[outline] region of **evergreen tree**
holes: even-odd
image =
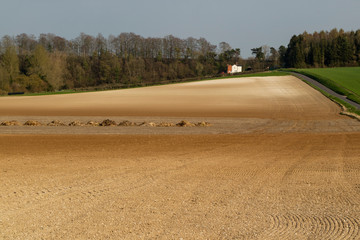
[[[359,30],[356,32],[345,32],[341,28],[338,32],[337,28],[327,32],[322,31],[319,33],[316,32],[313,34],[304,33],[297,36],[295,34],[291,39],[284,59],[287,67],[304,67],[308,66],[313,67],[326,67],[347,66],[360,65],[360,34]]]
[[[279,62],[281,67],[285,67],[286,65],[286,56],[287,48],[285,46],[281,45],[279,48],[278,52],[279,54]]]

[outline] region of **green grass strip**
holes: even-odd
[[[317,71],[317,69],[289,69],[290,71],[299,73],[309,77],[317,81],[325,86],[342,95],[345,95],[349,99],[355,102],[360,104],[360,97],[358,92],[360,92],[360,87],[357,86],[360,84],[360,76],[355,75],[360,68],[336,68],[334,69],[321,69],[324,71]],[[343,82],[340,80],[339,73],[347,71],[348,74],[344,73]],[[333,73],[337,73],[333,76],[331,74]],[[345,82],[347,87],[344,86]]]
[[[331,95],[314,85],[307,81],[302,78],[299,78],[310,86],[318,91],[328,98],[337,103],[344,106],[347,110],[348,112],[353,113],[359,116],[360,116],[360,110],[359,110],[348,103],[344,101],[343,100]]]

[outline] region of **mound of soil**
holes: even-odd
[[[29,120],[25,122],[24,125],[27,126],[42,126],[43,124],[38,121],[34,120]]]
[[[200,122],[196,124],[194,124],[198,127],[208,127],[212,125],[208,122],[201,121],[203,122]]]
[[[180,122],[176,124],[176,126],[183,127],[193,127],[196,125],[188,121],[184,120]]]
[[[69,126],[84,126],[85,124],[79,121],[73,121],[69,123]]]
[[[0,123],[0,126],[19,126],[23,125],[19,122],[15,120],[11,120],[13,121],[4,121]]]
[[[103,126],[117,126],[117,123],[115,121],[108,119],[107,119],[103,121],[98,125]]]
[[[92,121],[90,121],[86,123],[85,126],[99,126],[100,124],[100,123]]]
[[[137,126],[137,124],[136,123],[125,120],[126,121],[124,121],[120,123],[119,122],[119,126]]]
[[[52,121],[46,125],[50,126],[66,126],[66,124],[58,120],[54,120]]]
[[[177,126],[173,123],[166,122],[162,122],[158,124],[157,123],[157,127],[172,127]]]
[[[156,123],[152,122],[144,122],[138,125],[140,126],[144,126],[145,127],[146,126],[151,127],[155,127],[158,125]]]
[[[169,122],[162,122],[158,123],[152,122],[143,122],[139,124],[127,120],[123,121],[118,124],[114,121],[109,119],[104,119],[101,123],[93,121],[89,121],[86,123],[79,121],[73,121],[68,124],[66,124],[58,120],[54,120],[47,124],[42,124],[41,122],[34,120],[29,120],[22,124],[16,120],[0,122],[0,126],[23,126],[21,125],[28,126],[93,126],[91,127],[100,126],[133,126],[156,127],[177,127],[175,126],[182,127],[208,127],[212,125],[208,122],[203,121],[195,124],[188,121],[184,120],[176,124]]]

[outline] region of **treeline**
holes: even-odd
[[[317,32],[310,34],[306,32],[302,34],[293,36],[290,41],[287,48],[282,45],[279,49],[279,58],[282,67],[298,68],[315,67],[330,67],[353,66],[360,66],[360,30],[347,32],[341,29],[340,30],[334,29],[329,32],[325,31]]]
[[[240,49],[233,49],[227,42],[222,42],[217,46],[212,44],[202,37],[198,39],[190,37],[186,39],[181,39],[171,35],[163,38],[147,38],[131,33],[122,33],[117,36],[104,37],[100,34],[95,37],[82,33],[77,38],[70,40],[51,34],[42,34],[38,37],[31,35],[23,34],[13,37],[7,36],[3,37],[0,43],[0,95],[9,92],[29,92],[52,91],[65,89],[84,88],[99,86],[104,88],[109,87],[119,87],[147,85],[169,81],[210,76],[226,71],[226,65],[240,61]]]
[[[10,92],[30,92],[53,91],[68,89],[95,89],[118,88],[149,85],[199,78],[216,76],[227,71],[227,64],[239,63],[246,69],[257,71],[287,67],[292,68],[321,67],[360,66],[360,30],[348,32],[341,30],[334,29],[329,32],[322,31],[311,34],[305,33],[293,36],[287,47],[282,46],[278,49],[265,45],[260,47],[251,49],[254,57],[245,60],[240,57],[240,49],[231,47],[228,43],[222,42],[217,46],[210,43],[204,38],[193,38],[181,39],[171,35],[161,38],[147,38],[131,33],[122,33],[117,36],[110,35],[107,39],[99,33],[96,37],[82,33],[77,38],[69,40],[53,34],[40,34],[39,38],[33,35],[21,34],[14,37],[6,36],[0,40],[0,94],[6,94]]]

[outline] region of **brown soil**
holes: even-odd
[[[360,190],[359,185],[360,163],[358,159],[360,150],[355,143],[360,142],[360,133],[336,134],[293,134],[200,135],[161,136],[101,135],[84,136],[78,135],[24,135],[0,136],[1,156],[0,191],[1,195],[0,208],[0,238],[5,239],[46,239],[113,239],[118,238],[139,239],[154,239],[158,238],[185,239],[354,239],[360,235]]]
[[[360,235],[360,147],[360,122],[339,114],[339,107],[300,81],[291,77],[257,78],[224,80],[108,92],[57,96],[0,98],[0,122],[15,120],[19,123],[31,120],[43,124],[37,127],[19,126],[0,126],[0,239],[358,239]],[[177,123],[186,118],[185,123],[211,127],[165,127],[166,123]],[[147,123],[142,127],[123,127],[114,125],[126,122],[131,123]],[[47,126],[45,125],[55,119],[67,124],[67,126]],[[86,126],[68,126],[69,122],[87,122]],[[115,127],[92,127],[101,123]]]

